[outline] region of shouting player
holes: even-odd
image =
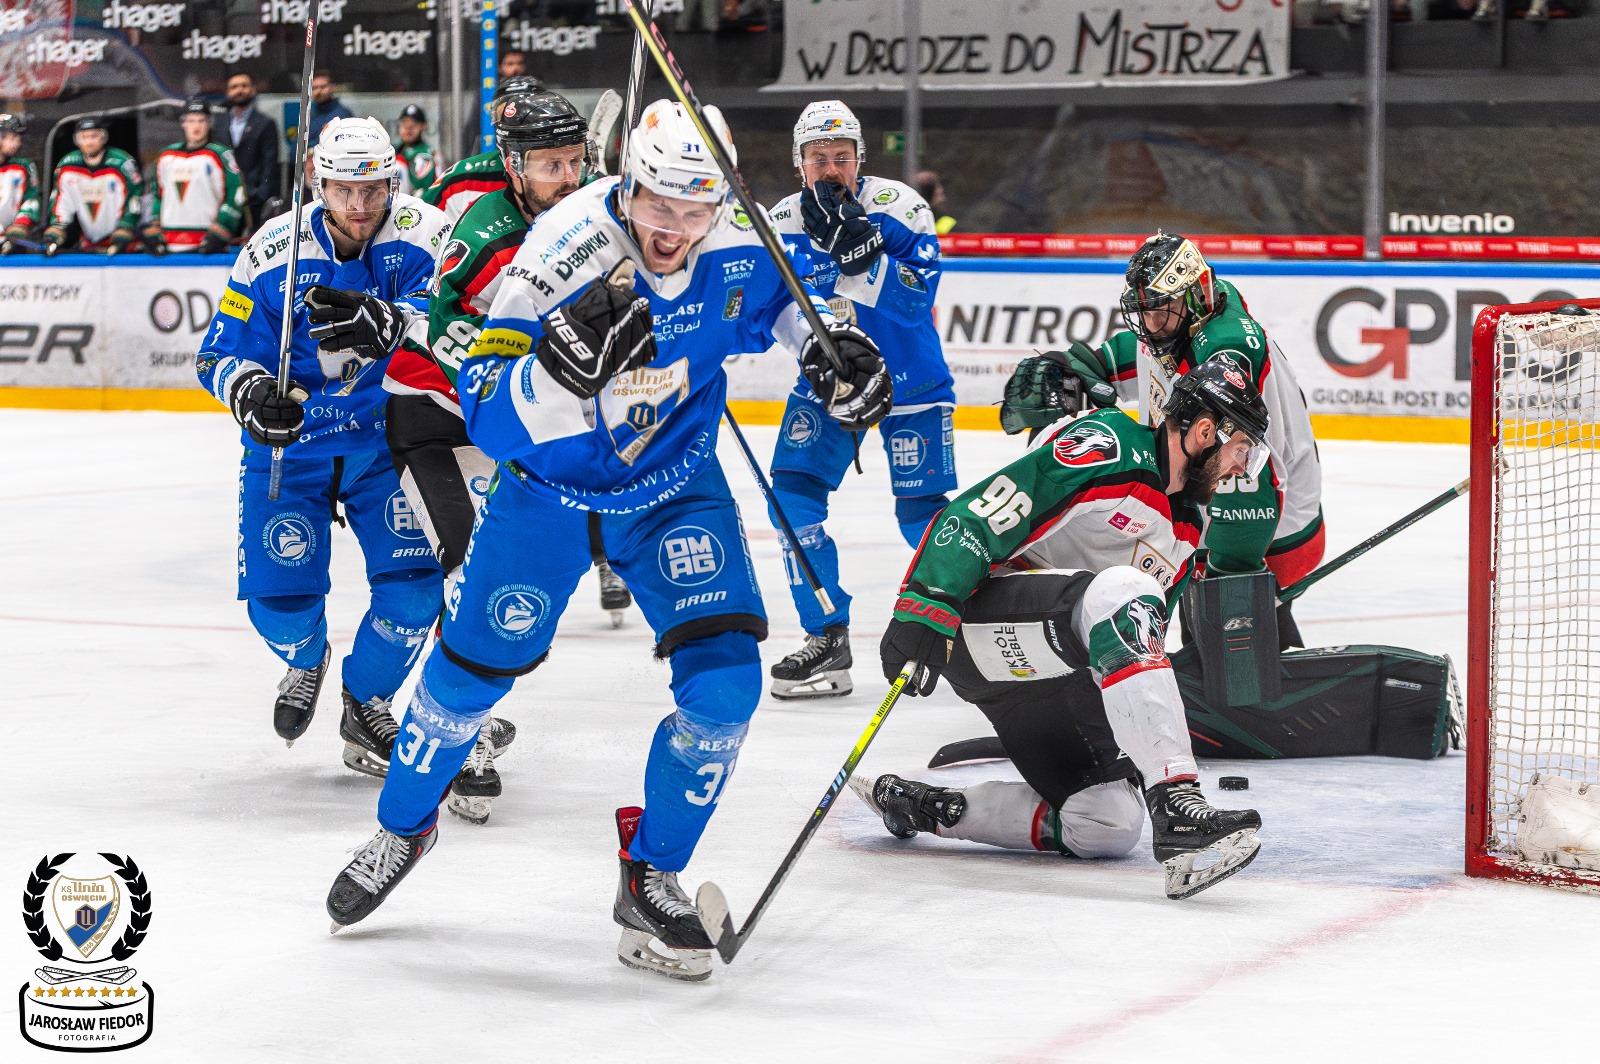
[[[1048,850],[1083,858],[1121,856],[1137,845],[1143,824],[1139,787],[1152,822],[1154,857],[1165,865],[1167,896],[1185,898],[1240,870],[1257,854],[1260,817],[1254,810],[1215,810],[1200,792],[1179,689],[1164,649],[1168,617],[1187,579],[1200,534],[1201,509],[1226,477],[1257,475],[1265,461],[1270,416],[1246,375],[1222,363],[1208,361],[1175,382],[1159,427],[1143,427],[1116,409],[1094,412],[1051,430],[1028,454],[956,498],[936,519],[913,563],[880,646],[885,675],[894,678],[908,662],[921,663],[905,693],[927,695],[942,674],[989,718],[1026,783],[988,783],[955,791],[887,775],[850,782],[900,838],[922,831],[1012,848]]]
[[[631,135],[625,175],[590,183],[538,218],[509,268],[459,380],[469,435],[500,466],[447,606],[440,642],[428,658],[404,716],[378,810],[380,829],[337,878],[326,901],[336,929],[368,917],[437,840],[437,806],[494,703],[545,660],[565,605],[590,561],[586,513],[599,512],[604,549],[633,589],[671,671],[675,707],[657,726],[645,770],[645,805],[617,810],[621,875],[612,915],[624,929],[617,956],[628,965],[687,980],[709,976],[711,945],[693,903],[677,882],[731,776],[761,691],[759,644],[767,625],[738,511],[714,454],[726,390],[723,359],[780,344],[798,354],[827,415],[857,429],[876,423],[893,400],[883,362],[859,328],[832,321],[820,296],[813,298],[843,365],[833,367],[761,246],[750,219],[728,205],[729,185],[683,107],[657,100]],[[726,145],[726,125],[713,109],[708,118]]]

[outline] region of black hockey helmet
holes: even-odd
[[[1180,338],[1186,338],[1223,308],[1226,299],[1217,286],[1215,275],[1195,244],[1183,236],[1159,231],[1146,241],[1130,260],[1126,273],[1126,286],[1120,300],[1120,308],[1125,325],[1155,353],[1168,351]],[[1154,327],[1145,315],[1158,316],[1160,311],[1172,315],[1164,324]]]
[[[1259,474],[1267,459],[1266,444],[1270,415],[1264,400],[1245,372],[1224,355],[1204,361],[1176,380],[1163,411],[1165,419],[1172,422],[1180,433],[1186,433],[1196,418],[1206,414],[1213,418],[1218,429],[1217,442],[1201,458],[1209,458],[1210,451],[1229,441],[1235,434],[1242,433],[1252,441],[1245,474],[1252,479]]]
[[[181,107],[180,115],[197,114],[205,116],[209,119],[210,115],[210,108],[205,99],[199,96],[190,96]]]
[[[427,118],[426,113],[423,108],[415,104],[409,104],[402,109],[398,117],[404,119],[409,118],[417,121],[425,125],[427,124]]]
[[[592,153],[586,120],[567,99],[556,93],[543,89],[507,96],[501,101],[495,123],[496,141],[509,172],[521,176],[524,152],[538,149],[581,145],[585,147],[585,165],[592,165]]]
[[[0,112],[0,133],[13,133],[21,136],[26,133],[28,125],[26,116],[19,114]]]
[[[531,75],[517,75],[506,79],[497,86],[490,105],[491,120],[497,121],[504,101],[511,96],[545,91],[545,86],[539,78]]]
[[[97,130],[109,132],[109,123],[102,115],[88,115],[78,119],[74,126],[74,132]]]

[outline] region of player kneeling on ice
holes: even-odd
[[[360,720],[362,733],[392,739],[395,727],[388,706],[443,605],[442,573],[405,503],[384,436],[384,366],[399,342],[409,315],[426,312],[426,294],[446,221],[442,213],[394,190],[397,172],[386,130],[373,118],[332,119],[323,129],[315,158],[316,199],[301,222],[290,336],[290,388],[281,394],[276,377],[293,212],[269,220],[241,252],[195,362],[201,383],[234,414],[244,431],[239,507],[238,592],[258,633],[289,667],[274,707],[274,728],[291,746],[308,728],[332,657],[323,602],[329,589],[330,534],[338,503],[343,506],[364,556],[372,601],[341,668],[345,716],[340,730],[349,743],[351,722]],[[351,767],[377,774],[387,760],[386,751],[369,758],[352,744],[345,754]],[[268,499],[273,449],[283,448],[280,498]]]
[[[1098,411],[1050,429],[1029,453],[953,501],[935,520],[913,563],[880,647],[885,675],[894,678],[909,661],[922,664],[905,693],[928,694],[941,674],[990,719],[1026,783],[993,782],[958,790],[934,787],[890,775],[850,782],[899,838],[921,831],[1011,848],[1047,850],[1084,858],[1122,856],[1137,846],[1143,824],[1139,788],[1151,818],[1155,858],[1166,866],[1166,895],[1185,898],[1240,870],[1257,854],[1260,817],[1254,810],[1217,810],[1201,794],[1178,687],[1164,650],[1167,619],[1191,571],[1204,507],[1224,477],[1256,475],[1265,459],[1269,412],[1245,375],[1222,363],[1205,363],[1176,381],[1161,424],[1147,429],[1117,410]]]
[[[684,980],[709,976],[711,941],[676,875],[687,865],[734,768],[763,685],[757,644],[768,630],[738,511],[714,453],[726,388],[723,359],[780,344],[795,352],[832,418],[859,428],[877,423],[892,401],[888,376],[874,346],[861,331],[833,321],[819,295],[810,294],[844,365],[830,366],[748,218],[728,205],[729,185],[683,107],[660,100],[649,107],[630,139],[626,175],[589,183],[540,215],[511,263],[457,382],[469,436],[499,466],[446,611],[441,634],[407,707],[377,813],[381,829],[336,879],[326,902],[336,930],[368,917],[437,840],[437,807],[493,705],[547,657],[561,612],[591,562],[587,513],[598,512],[605,547],[657,637],[656,654],[670,662],[675,708],[657,726],[644,774],[645,806],[618,810],[620,880],[612,915],[624,930],[617,954],[624,964]],[[713,111],[710,122],[726,143],[725,124]]]

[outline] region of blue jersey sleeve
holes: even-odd
[[[196,355],[196,372],[201,384],[225,406],[229,405],[231,388],[240,374],[253,369],[275,372],[280,338],[282,307],[281,290],[287,267],[282,265],[258,273],[248,260],[254,250],[248,246],[240,252],[205,337]]]

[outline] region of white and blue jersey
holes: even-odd
[[[567,197],[535,222],[510,266],[457,383],[463,413],[472,442],[543,496],[602,513],[627,513],[672,497],[714,458],[717,427],[727,391],[722,362],[731,355],[763,352],[775,343],[798,353],[810,331],[744,213],[729,207],[677,272],[664,276],[651,273],[615,210],[616,177],[592,183]],[[649,366],[615,376],[594,400],[580,401],[545,372],[533,352],[544,331],[542,319],[626,258],[637,266],[635,290],[649,300],[658,354]],[[813,304],[826,322],[833,320],[823,299],[813,293]]]
[[[919,194],[901,182],[875,177],[860,177],[855,194],[883,238],[884,252],[865,274],[844,277],[831,257],[804,234],[799,193],[784,198],[770,214],[796,260],[810,262],[808,281],[827,299],[834,316],[860,326],[877,344],[892,378],[895,406],[954,403],[953,385],[933,318],[933,308],[941,274],[940,251],[931,209]],[[809,387],[802,376],[795,391],[810,396]]]
[[[351,352],[322,352],[310,335],[303,293],[313,285],[362,292],[426,316],[427,291],[449,222],[444,213],[410,196],[397,195],[386,220],[354,261],[338,261],[319,202],[313,204],[302,218],[292,326],[290,378],[311,393],[304,405],[305,427],[293,450],[298,458],[339,456],[386,450],[383,415],[388,394],[382,384],[386,359],[366,360]],[[195,364],[201,384],[228,407],[231,387],[242,372],[258,368],[276,376],[292,214],[286,213],[268,221],[240,253]],[[269,450],[242,434],[246,449]]]

